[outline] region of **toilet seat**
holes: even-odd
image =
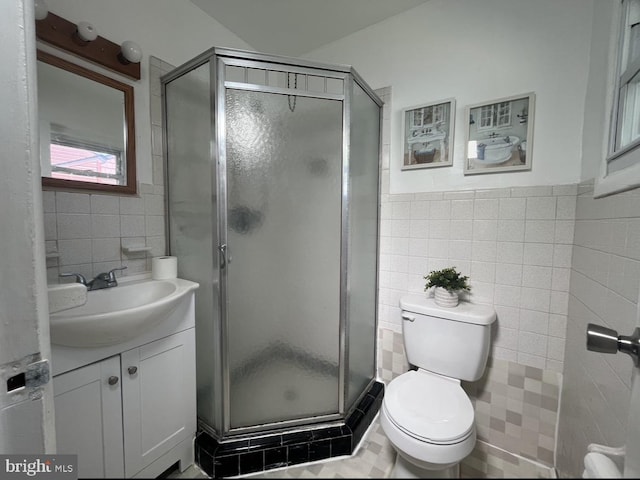
[[[474,433],[474,411],[470,400],[460,385],[459,381],[422,370],[406,372],[389,383],[386,390],[383,403],[388,419],[402,432],[417,440],[438,445],[447,445],[459,443]]]

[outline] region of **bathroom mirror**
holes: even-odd
[[[45,52],[38,49],[38,102],[40,137],[40,152],[43,186],[131,194],[136,193],[134,114],[134,98],[133,87]]]

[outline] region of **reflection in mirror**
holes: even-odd
[[[128,193],[136,193],[133,87],[38,50],[38,98],[41,166],[44,186]]]

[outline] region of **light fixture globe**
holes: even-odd
[[[125,40],[121,45],[121,51],[119,57],[121,61],[124,60],[123,64],[124,63],[138,63],[141,61],[143,54],[140,46],[136,43],[130,40]]]
[[[34,0],[34,4],[35,18],[37,20],[41,20],[45,19],[48,15],[48,7],[45,1],[46,0]]]
[[[98,36],[96,28],[90,22],[82,21],[77,24],[77,33],[81,40],[88,42],[95,40]]]

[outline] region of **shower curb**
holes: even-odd
[[[352,454],[380,408],[384,394],[384,383],[375,381],[343,424],[329,427],[323,426],[313,429],[288,433],[280,433],[254,438],[219,442],[205,431],[201,430],[197,434],[195,442],[195,460],[199,467],[210,477],[221,478],[252,473]]]

